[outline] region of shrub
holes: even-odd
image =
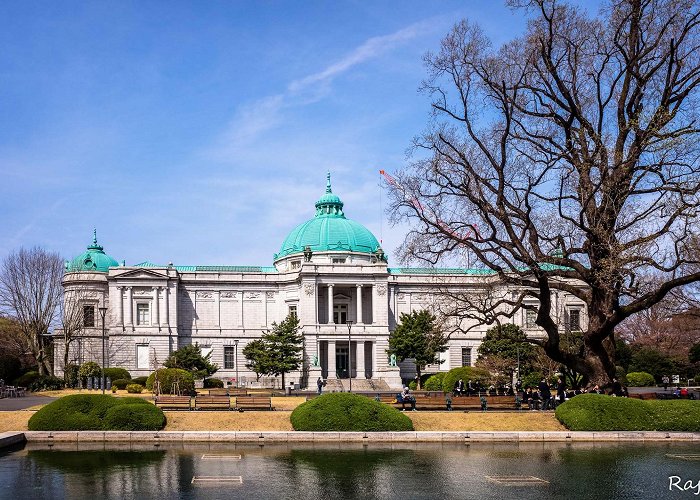
[[[82,381],[84,387],[86,386],[88,377],[101,377],[102,373],[102,369],[97,363],[93,362],[86,362],[81,365],[79,369],[79,376]]]
[[[694,382],[696,386],[700,386],[700,374],[699,374],[694,377]]]
[[[149,403],[147,404],[126,404],[114,406],[108,410],[105,416],[105,426],[109,430],[139,431],[158,430],[163,428],[165,424],[165,417],[162,411],[153,405]],[[133,384],[139,387],[139,384]]]
[[[175,381],[179,381],[179,387],[182,394],[194,393],[194,379],[192,373],[185,370],[174,368],[163,368],[158,370],[157,370],[161,391],[163,393],[172,393],[172,386]],[[147,389],[152,390],[155,378],[155,372],[148,377],[146,384]]]
[[[50,390],[59,390],[65,388],[65,382],[63,378],[48,375],[46,376],[40,376],[33,381],[28,387],[29,392],[36,392]]]
[[[110,378],[111,380],[124,379],[131,380],[131,375],[126,369],[122,368],[105,368],[104,370],[105,376]]]
[[[650,374],[646,372],[631,372],[627,374],[627,380],[630,387],[644,387],[651,386],[655,385],[655,381],[654,377]]]
[[[417,389],[417,383],[414,379],[413,381],[409,382],[408,386],[411,391],[412,389],[412,391]]]
[[[434,374],[427,378],[424,385],[424,389],[427,391],[443,391],[443,381],[445,376],[445,372],[441,372]]]
[[[467,367],[458,367],[452,369],[444,375],[442,386],[444,392],[452,392],[453,388],[460,378],[464,381],[465,387],[466,387],[470,379],[476,387],[477,382],[483,387],[487,386],[490,379],[490,373],[486,370],[481,368]]]
[[[700,431],[700,406],[695,401],[685,400],[644,400],[615,397],[593,394],[583,394],[575,397],[557,407],[555,414],[558,420],[569,429],[575,431],[672,431],[695,432]]]
[[[224,384],[222,380],[214,378],[209,378],[204,380],[204,388],[223,388]]]
[[[68,364],[64,369],[64,379],[66,383],[66,386],[70,388],[74,388],[78,386],[79,376],[79,366],[76,364]]]
[[[7,355],[0,355],[0,379],[8,382],[15,379],[20,376],[21,372],[21,363],[19,359],[13,356]]]
[[[369,432],[392,431],[413,431],[412,421],[404,414],[388,405],[375,401],[370,398],[349,393],[330,393],[315,398],[298,406],[292,413],[290,419],[295,431],[362,431]]]
[[[126,386],[126,389],[129,394],[130,393],[134,394],[138,394],[142,393],[144,389],[142,385],[136,384],[130,384]]]
[[[119,379],[112,381],[112,388],[117,388],[115,389],[123,390],[127,388],[127,385],[131,384],[134,382],[132,380],[124,379]]]
[[[145,400],[131,397],[117,398],[110,395],[98,395],[81,394],[63,397],[43,407],[30,418],[28,425],[29,430],[44,431],[73,430],[159,430],[164,426],[165,418],[161,410]],[[143,410],[134,411],[133,406],[144,406]],[[145,418],[144,415],[153,415],[153,418]],[[138,414],[138,418],[132,417]]]
[[[148,377],[146,376],[141,376],[132,379],[132,382],[143,386],[145,387],[147,382]]]
[[[36,371],[30,371],[20,376],[14,380],[13,384],[20,387],[28,387],[36,380],[40,377],[39,373]]]

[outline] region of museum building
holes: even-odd
[[[105,315],[104,324],[107,366],[127,368],[133,376],[148,375],[177,348],[196,342],[219,368],[214,376],[234,385],[274,386],[276,379],[258,379],[245,365],[242,349],[289,314],[297,315],[303,335],[303,368],[285,377],[305,388],[321,376],[336,390],[346,389],[351,377],[354,390],[394,389],[415,376],[414,365],[409,361],[394,366],[387,355],[388,339],[402,313],[423,309],[433,309],[445,290],[474,293],[497,278],[484,269],[391,268],[376,237],[361,224],[346,217],[342,200],[332,191],[329,173],[325,193],[315,203],[315,215],[292,230],[285,238],[270,267],[246,266],[187,266],[146,262],[128,266],[107,255],[95,237],[87,250],[67,263],[63,283],[66,296],[78,301],[82,320],[81,330],[69,347],[69,362],[78,364],[92,360],[102,365],[103,322],[101,308]],[[449,332],[449,348],[427,372],[472,365],[476,359],[476,350],[489,325],[472,325],[468,330],[463,323]],[[559,292],[558,303],[569,328],[584,321],[584,304],[572,295]],[[520,311],[511,319],[531,336],[541,335],[532,312]],[[63,372],[62,337],[59,329],[55,336],[55,372]]]

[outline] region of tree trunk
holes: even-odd
[[[416,365],[417,379],[417,390],[421,390],[422,389],[421,384],[421,367],[418,365]]]

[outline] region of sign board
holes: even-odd
[[[679,384],[680,382],[680,376],[678,375],[672,375],[672,383],[675,384]]]

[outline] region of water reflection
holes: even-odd
[[[570,498],[673,498],[668,489],[668,476],[677,475],[697,482],[700,478],[697,462],[674,459],[666,454],[698,453],[693,445],[667,443],[639,445],[631,444],[503,443],[462,445],[458,444],[388,445],[366,446],[344,443],[335,445],[254,446],[233,444],[152,446],[71,445],[63,446],[31,445],[0,455],[0,498],[96,498],[107,499],[152,498],[241,498],[252,499],[285,498],[297,500],[368,498]],[[488,481],[486,475],[532,475],[550,482],[539,486],[508,486]],[[192,477],[201,476],[242,476],[243,485],[215,484],[205,486],[192,484]],[[240,460],[203,460],[203,454],[240,455]]]

